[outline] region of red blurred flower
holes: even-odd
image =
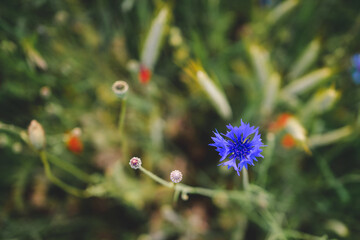
[[[145,66],[144,65],[140,65],[140,70],[138,76],[139,79],[141,83],[146,84],[150,81],[152,73],[150,69],[149,69]]]
[[[296,143],[294,138],[289,134],[285,134],[287,135],[284,135],[281,142],[282,146],[286,148],[290,148],[294,147]]]
[[[82,152],[83,150],[83,144],[79,136],[73,135],[71,134],[68,138],[67,142],[66,143],[68,150],[76,154],[78,154]]]

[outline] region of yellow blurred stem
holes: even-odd
[[[46,152],[43,150],[39,153],[41,159],[44,166],[45,173],[49,180],[56,185],[61,188],[68,193],[78,197],[89,197],[87,193],[84,191],[73,187],[65,183],[53,175],[48,161],[47,158]]]

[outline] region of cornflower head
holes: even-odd
[[[356,84],[360,84],[360,54],[355,54],[352,58],[351,60],[352,64],[352,76],[353,80]]]
[[[240,172],[244,166],[247,170],[248,165],[254,165],[253,160],[257,161],[257,157],[264,157],[260,154],[262,151],[261,147],[265,146],[262,142],[261,136],[258,132],[258,128],[252,127],[251,128],[250,124],[244,123],[241,119],[241,125],[238,127],[233,127],[231,124],[227,125],[228,130],[226,134],[220,133],[216,130],[214,131],[215,137],[211,137],[214,143],[208,145],[215,147],[221,157],[219,166],[228,166],[228,170],[232,167],[236,170],[238,175],[240,176]],[[229,160],[225,161],[226,158],[229,158]]]

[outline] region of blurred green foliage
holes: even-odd
[[[74,0],[5,0],[0,2],[0,239],[284,239],[272,230],[278,228],[287,233],[288,239],[359,239],[360,155],[359,125],[360,87],[351,81],[350,57],[360,51],[360,2],[356,0],[221,1],[217,0],[183,1],[97,0],[86,1]],[[209,145],[214,128],[224,131],[226,124],[240,125],[240,119],[260,127],[265,144],[263,159],[250,169],[250,183],[259,187],[269,196],[253,200],[273,210],[274,216],[259,215],[248,203],[243,206],[220,197],[213,199],[195,195],[172,206],[172,190],[161,186],[129,167],[128,162],[133,155],[141,158],[146,168],[166,179],[173,169],[182,170],[185,184],[210,188],[242,190],[241,179],[233,171],[217,167],[219,156]],[[39,156],[28,146],[24,132],[32,119],[38,120],[46,131],[48,156],[54,174],[68,184],[81,189],[89,189],[98,197],[78,198],[51,183],[45,175]],[[149,84],[141,84],[138,78],[139,62],[153,21],[164,6],[169,7],[170,15],[161,31],[158,56]],[[124,130],[116,129],[122,105],[111,90],[111,86],[118,78],[129,83]],[[84,149],[78,155],[69,150],[69,137],[77,126],[82,130],[81,139]],[[70,174],[72,166],[85,172],[91,183],[83,182],[76,174]],[[222,101],[227,101],[233,115],[221,114]],[[203,83],[196,72],[203,71],[210,78]],[[287,115],[291,116],[284,127],[278,120]],[[217,96],[226,96],[220,102],[215,100]],[[289,136],[295,143],[284,142]],[[311,235],[299,235],[298,231]]]

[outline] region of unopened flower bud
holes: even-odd
[[[71,134],[75,136],[80,137],[82,135],[82,131],[81,128],[77,127],[75,129],[74,127],[71,131]]]
[[[175,183],[179,183],[182,179],[182,174],[179,170],[175,170],[170,173],[170,177],[171,181]]]
[[[51,89],[47,86],[43,86],[40,90],[39,92],[41,97],[45,99],[48,99],[51,95]]]
[[[130,167],[134,169],[138,169],[140,168],[142,163],[141,159],[137,157],[134,157],[130,159],[129,165],[132,166]]]
[[[129,86],[128,85],[125,81],[116,81],[112,86],[112,90],[118,97],[123,98],[126,94],[128,90]]]
[[[43,128],[41,124],[35,120],[32,120],[28,128],[28,132],[29,140],[31,144],[34,148],[38,150],[42,150],[45,146],[45,133]]]

